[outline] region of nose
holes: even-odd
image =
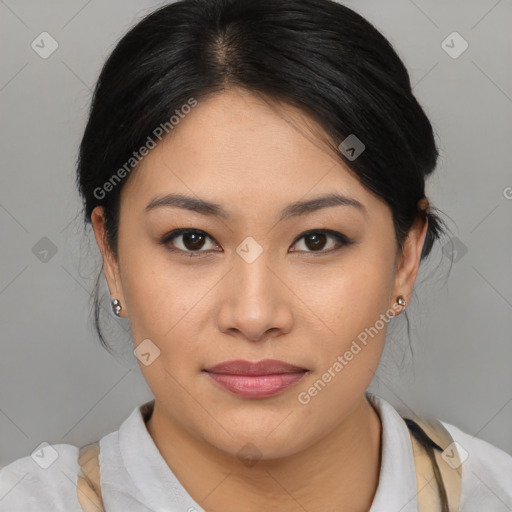
[[[288,333],[292,329],[293,319],[293,293],[290,289],[283,271],[276,265],[271,262],[264,250],[254,261],[248,262],[237,254],[234,259],[233,268],[226,278],[226,283],[222,292],[221,303],[218,313],[218,327],[222,332],[251,341],[262,341]]]

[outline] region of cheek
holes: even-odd
[[[179,273],[174,271],[169,261],[165,257],[163,248],[149,246],[148,242],[138,244],[134,243],[135,236],[125,243],[121,270],[123,286],[123,294],[127,305],[130,324],[135,340],[147,338],[162,338],[187,311],[187,295]]]
[[[374,256],[376,252],[371,250],[367,252],[374,257],[366,257],[362,251],[345,261],[343,267],[330,273],[330,279],[325,282],[316,299],[323,305],[318,309],[320,318],[326,323],[321,330],[320,342],[317,346],[318,363],[313,380],[321,379],[317,386],[322,390],[316,402],[318,406],[323,403],[327,407],[330,400],[337,400],[342,396],[356,396],[368,386],[378,365],[385,343],[386,332],[391,316],[386,314],[389,308],[389,298],[392,290],[393,280],[389,262],[383,257],[379,259]],[[312,382],[310,378],[308,387]],[[312,395],[316,392],[313,388]]]
[[[127,244],[122,267],[123,293],[127,306],[131,330],[135,345],[148,338],[154,342],[160,350],[160,362],[173,371],[184,371],[182,361],[187,360],[195,360],[201,352],[201,342],[205,338],[199,334],[206,323],[211,320],[210,312],[215,295],[210,293],[221,276],[204,266],[197,264],[190,265],[178,264],[167,255],[163,247],[143,248]]]
[[[389,273],[376,266],[368,267],[363,261],[351,267],[347,266],[343,274],[338,274],[338,279],[332,279],[323,296],[324,307],[322,315],[330,329],[325,328],[316,348],[316,362],[314,370],[297,391],[297,400],[304,413],[309,415],[316,428],[327,430],[341,420],[349,411],[358,397],[362,396],[370,384],[377,369],[385,343],[386,330],[391,317],[387,315],[387,321],[383,319],[388,308],[389,292]]]
[[[386,312],[390,305],[389,300],[393,284],[392,275],[389,270],[390,266],[384,259],[379,260],[375,257],[370,259],[357,255],[342,268],[332,271],[326,286],[322,287],[321,294],[323,305],[322,309],[329,324],[333,331],[344,338],[357,335],[357,333],[374,324],[381,314]]]

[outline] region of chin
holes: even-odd
[[[270,427],[262,427],[260,421],[253,417],[246,422],[239,419],[236,429],[233,422],[231,428],[226,428],[231,436],[217,425],[216,429],[217,437],[211,438],[212,432],[211,428],[202,433],[203,439],[209,444],[229,457],[237,458],[245,465],[249,466],[254,465],[255,461],[270,461],[291,456],[305,449],[310,445],[314,444],[316,440],[309,437],[302,438],[300,434],[305,432],[301,428],[295,429],[278,424],[283,421],[282,417]],[[229,425],[229,422],[218,421],[223,425]]]

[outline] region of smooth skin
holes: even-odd
[[[138,364],[155,398],[155,409],[146,426],[159,451],[191,496],[208,512],[258,512],[275,509],[286,512],[368,511],[378,486],[381,446],[381,422],[377,413],[364,395],[381,359],[387,327],[382,328],[346,366],[304,406],[297,397],[308,390],[366,328],[372,327],[382,314],[395,307],[398,294],[409,301],[418,272],[428,222],[419,220],[411,229],[402,253],[397,248],[390,209],[384,201],[362,186],[353,172],[322,145],[319,125],[289,104],[278,107],[246,91],[232,88],[202,101],[148,154],[130,176],[121,194],[118,261],[105,243],[103,208],[94,208],[92,222],[111,296],[121,301],[123,317],[129,317],[135,347],[148,338],[160,349],[160,355],[150,365]],[[203,369],[227,360],[238,359],[257,361],[268,358],[279,359],[310,370],[299,382],[276,396],[257,399],[239,397],[221,388]],[[333,206],[279,221],[281,210],[293,203],[335,192],[351,197],[364,204],[365,212],[351,206]],[[144,211],[150,200],[172,193],[219,203],[231,217],[227,219],[169,206]],[[260,245],[262,253],[249,264],[235,249],[249,236]],[[307,230],[333,229],[355,242],[345,246],[329,235],[322,238],[300,237]],[[171,230],[185,227],[206,232],[202,242],[185,235],[160,243]],[[246,464],[237,455],[248,442],[257,448],[255,464]]]

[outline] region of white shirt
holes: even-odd
[[[102,437],[100,441],[100,475],[104,504],[106,512],[204,512],[203,508],[191,498],[164,460],[147,429],[139,405],[121,425],[119,430]],[[78,459],[79,448],[68,444],[56,444],[41,451],[39,460],[48,463],[57,452],[58,458],[45,470],[30,456],[20,458],[0,470],[0,512],[82,512],[77,496],[76,485],[79,470]],[[402,418],[390,403],[368,392],[367,395],[378,412],[382,423],[382,453],[378,488],[369,512],[417,512],[415,469],[412,447],[408,428]],[[461,512],[512,512],[512,456],[485,441],[473,437],[450,424],[442,422],[453,437],[470,455],[462,465],[462,481]]]

